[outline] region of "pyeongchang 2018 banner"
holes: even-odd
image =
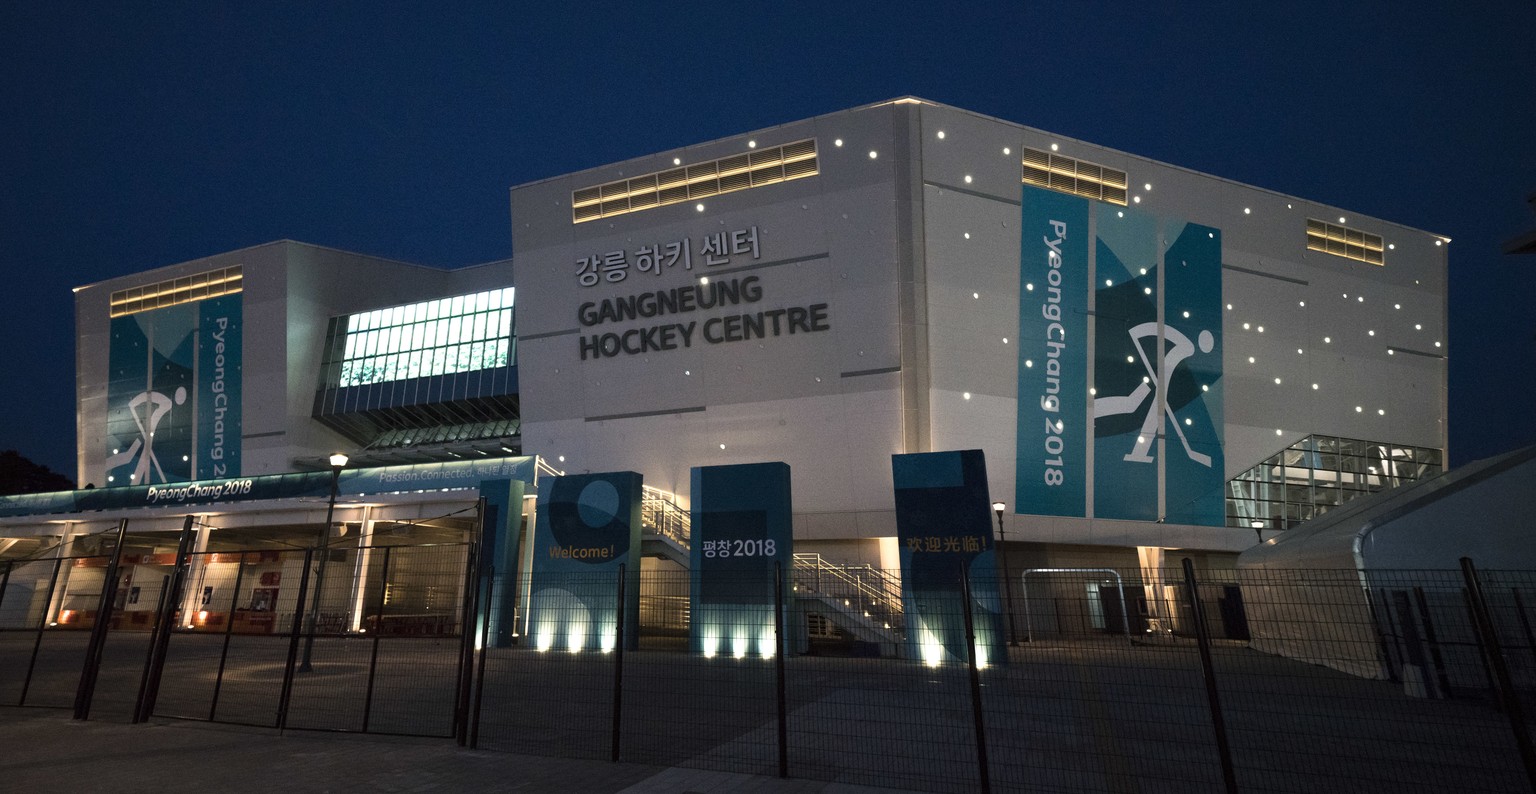
[[[1026,185],[1023,194],[1018,391],[1016,507],[1019,513],[1067,516],[1085,516],[1088,371],[1087,305],[1089,264],[1089,201]]]
[[[242,296],[238,293],[114,318],[110,327],[106,472],[109,486],[121,486],[238,477],[241,450]]]
[[[1223,526],[1224,503],[1221,230],[1024,185],[1023,201],[1017,448],[1016,511],[1023,514],[1073,516]],[[1089,296],[1092,300],[1093,348],[1088,348]],[[1093,487],[1090,499],[1088,487],[1090,458]]]

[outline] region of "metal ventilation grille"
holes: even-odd
[[[1384,252],[1383,241],[1380,236],[1315,219],[1307,218],[1307,248],[1379,266],[1384,265]]]
[[[1023,183],[1125,206],[1128,200],[1128,180],[1126,172],[1100,165],[1026,147],[1024,151],[1022,166],[1022,179]]]
[[[109,299],[111,318],[159,308],[166,307],[239,292],[243,290],[243,266],[237,265],[193,275],[112,292]]]
[[[573,223],[577,223],[791,180],[815,175],[819,172],[814,138],[732,156],[713,161],[685,166],[572,191]]]

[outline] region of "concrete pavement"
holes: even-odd
[[[640,764],[554,758],[459,748],[450,740],[302,731],[286,731],[164,719],[138,725],[101,721],[76,722],[63,710],[0,707],[0,790],[15,792],[91,792],[134,793],[278,790],[285,792],[419,792],[454,791],[578,792],[640,794],[709,794],[717,792],[751,792],[755,794],[875,794],[896,790],[852,785]]]

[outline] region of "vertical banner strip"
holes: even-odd
[[[196,457],[197,467],[192,479],[237,477],[240,473],[242,414],[241,408],[243,356],[242,333],[242,297],[239,293],[200,301],[197,400],[196,405],[198,428]]]
[[[975,650],[979,665],[1007,663],[985,462],[981,449],[947,452],[896,454],[892,458],[898,540],[900,548],[908,654],[932,666],[948,663],[966,663],[969,658],[965,621],[966,605],[961,571],[969,576],[971,605],[974,609]]]
[[[1089,232],[1087,200],[1029,186],[1023,186],[1020,277],[1019,346],[1015,502],[1015,513],[1082,517],[1086,514],[1086,458],[1087,428],[1079,418],[1087,414],[1087,373],[1088,351],[1087,320]]]
[[[1172,241],[1165,255],[1166,325],[1165,389],[1167,426],[1166,487],[1167,518],[1170,522],[1214,526],[1225,526],[1224,417],[1221,245],[1221,230],[1192,223],[1170,222],[1165,236]]]
[[[616,577],[622,568],[625,576],[624,638],[633,650],[638,637],[641,506],[642,475],[633,471],[551,477],[540,481],[530,589],[529,626],[537,650],[556,648],[568,652],[613,650],[617,637]]]
[[[709,658],[718,655],[770,657],[781,650],[775,627],[775,592],[788,592],[787,582],[776,582],[776,576],[787,576],[793,564],[790,467],[782,462],[695,467],[691,473],[691,531],[690,644],[692,651]]]
[[[1158,248],[1156,219],[1133,209],[1123,209],[1100,204],[1096,219],[1095,327],[1094,440],[1095,518],[1152,520],[1158,517],[1158,486],[1157,439],[1162,420],[1158,375],[1162,359],[1157,286]]]

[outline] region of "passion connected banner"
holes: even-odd
[[[781,462],[694,467],[691,476],[691,540],[690,557],[692,573],[690,640],[692,650],[707,657],[728,653],[737,658],[749,655],[768,657],[782,650],[776,640],[775,587],[787,602],[792,558],[792,515],[789,465]]]
[[[1016,513],[1169,522],[1224,526],[1224,505],[1221,234],[1216,229],[1030,186],[1023,186],[1016,501]],[[1087,324],[1092,316],[1092,349]]]
[[[242,296],[238,293],[113,318],[110,327],[106,476],[108,485],[144,485],[239,476],[241,444]]]
[[[992,530],[992,520],[984,457],[981,450],[892,455],[897,527],[909,651],[929,665],[968,662],[962,572],[969,580],[978,665],[1005,663],[1006,659]]]
[[[610,651],[615,648],[619,616],[618,583],[621,565],[624,571],[623,614],[627,649],[638,648],[642,475],[634,471],[552,477],[539,482],[536,527],[533,539],[528,629],[538,650],[556,649],[573,652],[588,650]]]

